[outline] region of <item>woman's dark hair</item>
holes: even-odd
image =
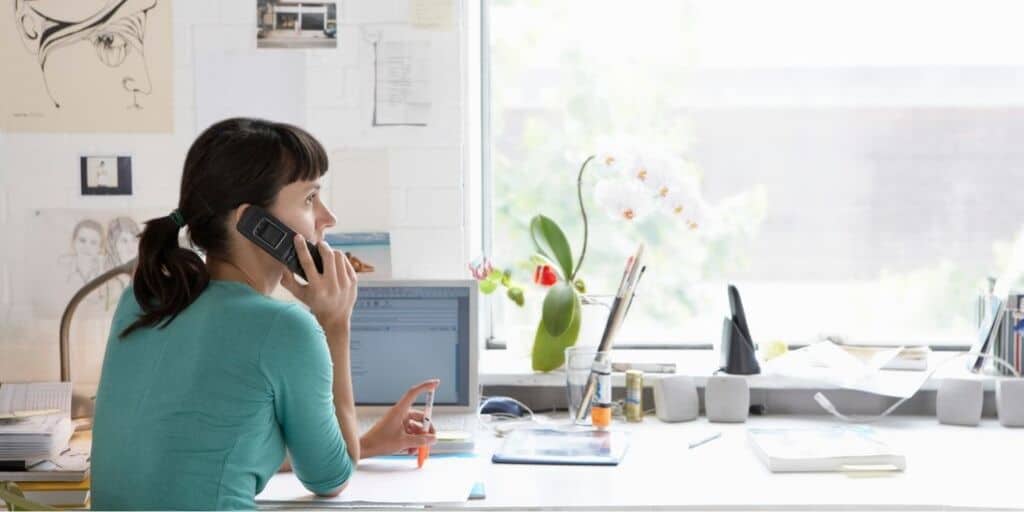
[[[309,133],[293,125],[249,118],[233,118],[218,122],[205,130],[192,145],[185,159],[178,206],[193,245],[206,253],[223,257],[227,255],[228,216],[238,205],[247,204],[269,207],[282,187],[297,181],[312,181],[324,175],[328,167],[328,158],[322,145]],[[204,263],[197,253],[179,245],[179,227],[171,215],[148,220],[140,238],[137,267],[133,279],[134,295],[143,312],[136,321],[122,331],[121,338],[142,327],[165,327],[200,295],[209,284],[210,276]]]

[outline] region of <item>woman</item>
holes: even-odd
[[[359,438],[352,388],[349,339],[350,317],[356,297],[356,274],[346,258],[323,242],[324,231],[335,224],[335,217],[319,198],[319,181],[329,164],[323,148],[310,134],[294,126],[253,119],[229,119],[211,126],[192,144],[185,161],[178,208],[166,217],[149,220],[142,234],[133,284],[121,297],[113,320],[96,401],[92,458],[92,505],[97,509],[254,509],[254,498],[281,464],[287,448],[296,476],[311,492],[328,497],[341,493],[360,458],[412,449],[435,442],[435,435],[422,429],[422,413],[409,409],[418,394],[437,387],[437,380],[416,385],[367,433]],[[247,206],[259,204],[298,233],[293,242],[309,281],[303,285],[281,264],[234,229]],[[268,298],[279,282],[309,308]],[[178,230],[187,226],[191,242],[206,254],[205,264],[194,251],[178,246]],[[305,242],[315,241],[323,261],[323,274],[317,273]]]

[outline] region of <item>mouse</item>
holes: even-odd
[[[499,396],[486,399],[482,405],[480,411],[481,414],[498,415],[506,416],[521,417],[529,415],[529,411],[524,406],[514,399],[508,397]]]

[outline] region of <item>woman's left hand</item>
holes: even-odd
[[[360,453],[362,458],[401,452],[414,453],[420,446],[431,445],[436,442],[436,432],[432,424],[425,430],[423,423],[423,413],[411,408],[417,397],[428,390],[436,390],[440,381],[435,379],[425,381],[410,388],[396,404],[361,437]]]

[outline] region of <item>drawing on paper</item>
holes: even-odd
[[[40,257],[22,263],[21,268],[15,269],[17,278],[23,280],[21,292],[32,298],[32,306],[37,316],[48,317],[59,315],[69,300],[81,287],[107,271],[130,261],[137,256],[142,224],[138,219],[153,217],[118,211],[40,210],[31,215],[27,227],[27,244],[36,248]],[[80,307],[96,312],[112,311],[126,288],[132,283],[129,275],[119,275],[88,295]]]
[[[127,108],[140,109],[144,107],[139,101],[139,95],[148,95],[153,91],[146,59],[145,44],[146,21],[149,11],[155,7],[158,0],[110,0],[97,11],[82,19],[73,20],[59,17],[54,13],[43,13],[38,0],[15,0],[15,26],[27,51],[36,56],[46,92],[56,108],[60,108],[62,99],[56,94],[50,80],[48,66],[52,54],[61,49],[82,41],[87,41],[94,47],[96,56],[120,82],[120,86],[131,100]]]

